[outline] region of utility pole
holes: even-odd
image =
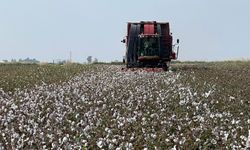
[[[71,64],[72,62],[72,52],[70,50],[70,59],[69,60]]]

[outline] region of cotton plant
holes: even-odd
[[[206,83],[202,83],[205,88],[204,90],[194,88],[193,81],[197,79],[194,71],[192,79],[185,72],[179,71],[163,72],[131,71],[121,71],[121,66],[107,65],[95,65],[93,68],[75,76],[66,82],[49,84],[43,83],[32,88],[22,89],[17,89],[12,95],[0,89],[0,149],[78,149],[82,148],[93,149],[160,149],[163,147],[170,149],[182,149],[191,146],[200,148],[216,146],[221,141],[228,149],[239,148],[243,148],[242,145],[249,146],[249,136],[243,133],[243,121],[238,118],[233,116],[232,112],[221,112],[214,108],[218,99],[214,99],[213,95],[216,94],[216,85]],[[230,94],[227,98],[230,100],[234,100]],[[233,138],[238,139],[236,142],[231,141]],[[222,122],[223,126],[219,123]]]

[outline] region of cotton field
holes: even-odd
[[[121,70],[122,66],[116,65],[93,65],[62,82],[56,82],[35,84],[27,88],[17,88],[11,92],[4,90],[4,86],[0,91],[0,149],[118,149],[142,149],[146,150],[153,149],[250,149],[250,86],[248,82],[250,70],[249,64],[222,63],[218,64],[212,63],[208,65],[201,64],[187,65],[174,65],[170,71],[166,72],[126,71]]]

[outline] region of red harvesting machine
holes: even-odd
[[[179,39],[177,39],[177,42],[174,46],[173,43],[172,36],[170,32],[169,23],[165,22],[147,21],[148,22],[143,21],[139,22],[129,22],[127,25],[127,36],[121,41],[126,44],[126,53],[123,61],[126,65],[127,68],[161,68],[164,70],[168,70],[171,59],[177,59],[178,55],[179,45]],[[173,50],[176,49],[176,52]]]

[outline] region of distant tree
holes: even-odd
[[[11,63],[16,63],[17,62],[16,59],[11,59]]]
[[[87,58],[87,62],[90,63],[92,62],[92,56],[88,56]]]
[[[61,62],[60,60],[58,64],[62,65],[67,63],[67,61],[65,60],[61,60]]]
[[[96,58],[94,58],[93,63],[98,63],[98,59]]]
[[[20,63],[24,63],[31,64],[40,63],[38,60],[34,59],[27,58],[25,59],[19,59],[18,62]]]
[[[23,60],[27,62],[31,60],[30,59],[28,56],[26,59]]]

